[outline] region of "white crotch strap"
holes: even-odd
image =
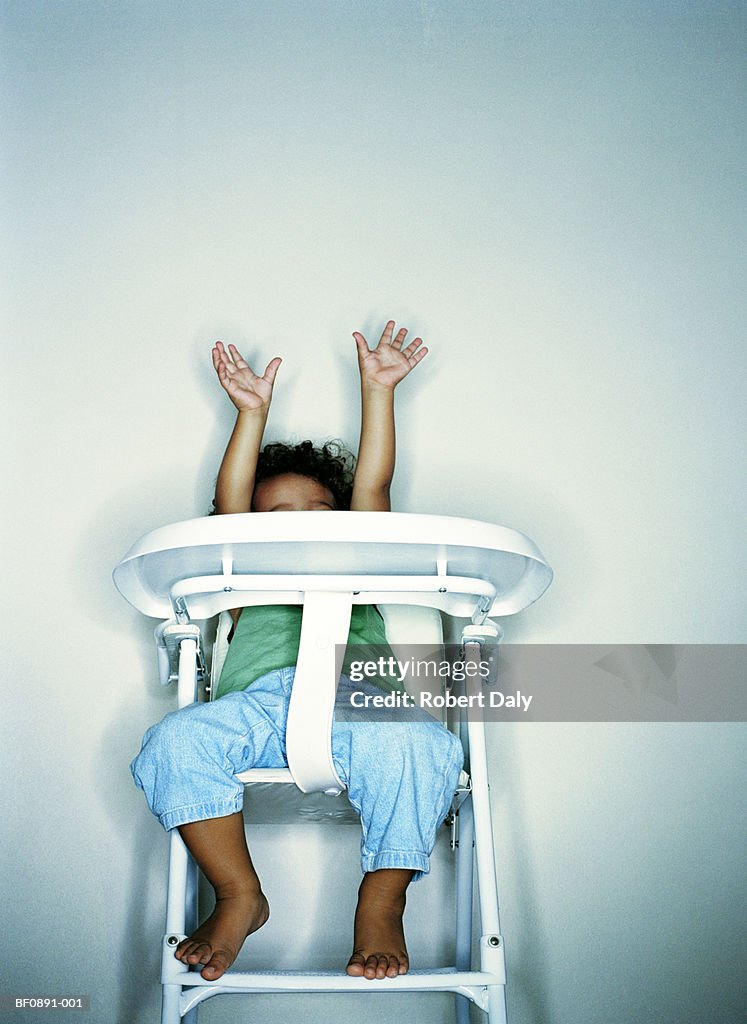
[[[304,601],[298,658],[287,719],[286,740],[288,767],[297,786],[304,792],[324,792],[335,796],[345,788],[334,767],[331,751],[331,733],[337,686],[342,662],[342,657],[349,633],[352,604],[352,592],[306,592]]]

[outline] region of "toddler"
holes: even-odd
[[[245,939],[268,921],[269,907],[247,846],[242,809],[244,788],[233,776],[251,768],[286,766],[285,729],[300,633],[301,607],[263,606],[233,610],[234,630],[215,700],[174,711],[147,732],[131,770],[150,807],[166,830],[177,827],[188,849],[215,891],[215,909],[196,931],[176,947],[175,957],[217,981],[235,960]],[[345,969],[349,975],[377,979],[405,973],[408,968],[403,922],[407,886],[428,872],[437,829],[447,815],[462,766],[462,745],[440,722],[416,720],[384,724],[333,719],[332,761],[362,824],[361,861],[363,874],[354,921],[353,951]],[[419,337],[405,345],[407,332],[389,320],[377,345],[371,349],[362,333],[354,332],[361,380],[362,410],[359,452],[354,472],[344,451],[329,445],[261,445],[280,358],[271,359],[262,377],[255,374],[233,345],[216,344],[211,355],[218,378],[237,410],[237,419],[219,471],[215,499],[216,513],[341,510],[388,511],[395,460],[394,388],[428,353]],[[373,605],[354,605],[348,643],[385,644],[383,621]]]

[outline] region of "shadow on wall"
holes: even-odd
[[[521,802],[515,794],[526,792],[521,782],[521,754],[514,740],[516,730],[522,728],[521,723],[486,723],[487,740],[490,747],[491,799],[499,894],[502,898],[508,888],[505,868],[513,869],[510,889],[510,916],[502,912],[502,928],[505,940],[509,983],[507,990],[509,1018],[514,1004],[521,1019],[537,1022],[550,1021],[552,1014],[551,1000],[547,982],[547,973],[539,966],[547,962],[551,945],[542,922],[542,914],[536,898],[537,888],[533,850],[527,838],[530,833]],[[507,917],[521,923],[519,934],[506,929]]]
[[[122,838],[122,860],[127,866],[120,890],[127,893],[127,908],[111,918],[121,922],[121,933],[108,939],[116,957],[118,1022],[139,1020],[153,999],[158,999],[159,949],[153,938],[162,932],[165,909],[165,888],[163,884],[164,832],[150,814],[130,775],[129,764],[138,751],[145,728],[174,708],[173,688],[160,686],[153,632],[157,621],[134,611],[117,592],[111,577],[112,570],[138,536],[168,521],[169,513],[163,507],[170,491],[162,473],[152,472],[99,505],[93,517],[81,525],[78,543],[70,555],[67,576],[74,591],[71,597],[89,623],[101,656],[91,660],[101,676],[90,683],[98,692],[97,703],[105,704],[108,723],[103,730],[92,762],[87,768],[93,789],[114,834]],[[135,509],[138,518],[123,516],[123,509]]]

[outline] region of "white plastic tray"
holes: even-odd
[[[173,524],[150,532],[133,545],[114,571],[115,586],[134,607],[148,616],[170,618],[178,607],[182,617],[205,619],[226,608],[258,603],[302,601],[307,590],[355,590],[354,601],[416,602],[459,616],[472,616],[478,601],[490,615],[513,615],[537,600],[551,583],[553,572],[534,543],[519,531],[471,519],[407,513],[329,511],[253,513],[207,517]]]

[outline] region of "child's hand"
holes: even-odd
[[[257,376],[242,357],[234,345],[229,344],[227,353],[222,343],[218,341],[212,351],[213,364],[221,384],[238,411],[254,411],[268,408],[271,400],[274,381],[282,360],[278,356],[271,360],[262,377]]]
[[[428,349],[422,345],[422,339],[418,337],[403,349],[403,345],[407,330],[402,328],[393,339],[394,321],[388,321],[377,347],[371,350],[364,336],[357,331],[353,334],[357,347],[359,367],[363,386],[382,387],[392,389],[426,356]]]

